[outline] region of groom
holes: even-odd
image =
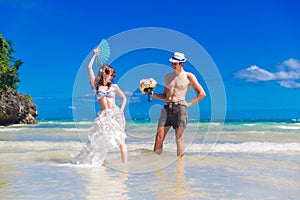
[[[185,55],[179,52],[175,52],[173,57],[168,60],[172,63],[173,72],[165,75],[165,83],[164,90],[162,94],[153,94],[153,98],[161,100],[165,100],[165,104],[161,112],[160,118],[158,124],[157,131],[154,148],[154,152],[158,153],[158,154],[162,153],[163,147],[163,142],[171,126],[175,129],[176,140],[177,150],[177,156],[184,157],[184,135],[188,120],[187,108],[195,104],[201,100],[206,96],[205,92],[202,87],[199,83],[195,75],[189,72],[184,71],[183,67],[186,60]],[[194,99],[189,102],[185,100],[186,93],[188,92],[189,86],[192,86],[195,91],[197,95]]]

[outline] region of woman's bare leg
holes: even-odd
[[[119,147],[120,147],[120,151],[122,160],[122,163],[127,163],[127,156],[128,158],[127,151],[127,147],[125,143],[121,143]]]

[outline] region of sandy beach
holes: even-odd
[[[127,123],[127,140],[129,155],[127,164],[121,164],[118,150],[109,153],[104,166],[82,165],[76,165],[71,163],[73,157],[80,149],[85,139],[84,136],[92,122],[83,122],[77,125],[73,122],[55,121],[57,122],[41,122],[37,125],[20,125],[0,128],[0,164],[1,168],[0,177],[0,199],[7,199],[297,199],[299,195],[300,163],[299,159],[300,151],[300,123],[280,122],[232,122],[223,124],[212,124],[208,122],[190,123],[186,136],[186,155],[179,160],[176,156],[176,148],[172,132],[169,133],[165,146],[165,152],[161,155],[157,155],[152,152],[153,144],[153,126],[146,123]],[[211,126],[220,126],[223,126],[221,134],[207,132]],[[217,134],[218,140],[214,141]]]

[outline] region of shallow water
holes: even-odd
[[[222,124],[205,122],[199,123],[190,123],[186,133],[186,153],[183,159],[177,159],[174,135],[171,131],[165,141],[165,152],[161,155],[157,155],[152,152],[155,128],[152,124],[144,123],[128,122],[126,130],[128,137],[126,141],[128,146],[129,155],[127,164],[122,164],[118,150],[111,152],[105,162],[104,166],[79,165],[71,164],[73,157],[81,148],[86,139],[86,134],[92,122],[41,122],[37,125],[0,127],[0,199],[298,199],[300,184],[300,124],[287,122],[234,122]]]

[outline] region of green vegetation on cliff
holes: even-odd
[[[0,32],[0,92],[3,91],[12,91],[16,90],[20,81],[18,72],[19,68],[23,63],[21,60],[15,59],[12,55],[15,51],[13,47],[14,43],[10,40],[6,41]]]
[[[19,67],[24,63],[20,60],[15,59],[12,55],[15,51],[13,48],[13,42],[5,40],[0,32],[0,126],[6,125],[17,124],[36,124],[37,122],[35,119],[38,115],[37,109],[35,104],[30,96],[26,94],[19,94],[16,90],[20,81],[18,71]]]

